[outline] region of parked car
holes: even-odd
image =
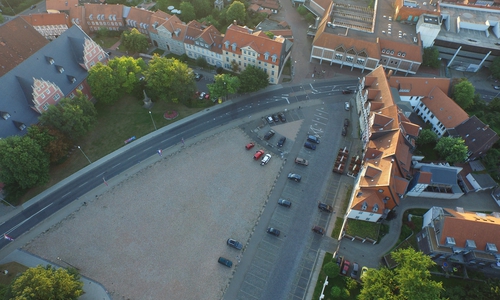
[[[308,160],[298,157],[295,159],[295,163],[301,165],[308,166]]]
[[[496,90],[500,90],[500,86],[494,86],[492,87]]]
[[[194,77],[196,81],[199,81],[204,77],[203,74],[195,73],[195,77]]]
[[[333,207],[324,203],[319,202],[318,204],[318,208],[322,211],[330,213],[334,212],[333,211]]]
[[[273,114],[272,117],[274,122],[279,122],[279,119],[277,114]]]
[[[286,119],[284,113],[282,113],[282,112],[278,114],[278,116],[281,121],[282,122],[286,122]]]
[[[206,92],[201,92],[199,98],[199,100],[203,100],[205,98]]]
[[[266,119],[269,124],[273,124],[273,118],[271,116],[267,116]]]
[[[286,137],[281,137],[278,142],[277,145],[278,147],[282,147],[286,141]]]
[[[313,143],[318,144],[320,143],[320,139],[317,137],[313,135],[308,135],[307,140],[308,141]]]
[[[336,258],[336,262],[339,267],[340,268],[342,264],[344,259],[343,256],[337,256]]]
[[[349,119],[346,118],[344,121],[344,127],[349,126]]]
[[[264,154],[266,155],[262,158],[261,163],[262,166],[266,165],[270,160],[271,159],[271,155],[269,154]]]
[[[350,106],[349,102],[345,102],[345,110],[348,111],[350,110]]]
[[[293,173],[289,173],[288,175],[288,179],[293,180],[297,182],[300,182],[301,180],[301,175]]]
[[[344,136],[344,138],[347,134],[347,128],[345,125],[342,129],[342,133],[341,131],[342,136]]]
[[[344,260],[344,263],[342,267],[342,272],[341,270],[342,275],[347,275],[348,272],[350,267],[350,262],[348,260]]]
[[[251,142],[249,143],[244,147],[248,150],[254,147],[255,145],[255,143]]]
[[[264,150],[260,149],[262,150],[255,151],[257,152],[255,153],[253,158],[256,160],[258,160],[263,154],[264,156]]]
[[[229,246],[234,248],[238,250],[241,250],[243,246],[241,243],[234,239],[229,238],[227,241],[227,245],[229,245]]]
[[[354,90],[344,90],[343,89],[342,94],[353,94],[354,92]]]
[[[324,235],[325,233],[325,229],[323,227],[317,226],[313,226],[312,231],[319,234]]]
[[[369,269],[365,266],[363,266],[361,272],[360,279],[362,280],[368,270]]]
[[[218,262],[221,264],[227,266],[225,267],[231,268],[233,264],[230,260],[223,257],[219,257]]]
[[[278,204],[285,207],[289,207],[287,208],[291,207],[291,202],[288,200],[280,198],[278,201]]]
[[[271,129],[272,130],[270,130],[265,134],[264,138],[265,140],[269,140],[270,138],[274,136],[275,132],[275,131]]]
[[[274,235],[278,237],[279,237],[280,233],[280,231],[274,228],[270,227],[267,229],[267,233],[272,234],[270,235]]]
[[[316,145],[313,144],[309,142],[305,142],[304,145],[304,147],[312,150],[316,150]]]
[[[356,279],[358,278],[359,266],[356,262],[353,265],[353,269],[351,273],[351,278]]]

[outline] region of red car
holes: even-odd
[[[342,272],[341,270],[342,275],[347,275],[348,272],[350,267],[350,262],[348,260],[344,260],[344,264],[342,268]]]
[[[244,147],[248,150],[254,147],[255,145],[255,143],[251,142],[249,143]]]
[[[253,158],[256,160],[258,160],[263,154],[264,156],[264,150],[260,149],[262,150],[259,150],[255,153]]]

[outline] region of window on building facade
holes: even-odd
[[[343,56],[344,55],[338,54],[336,54],[335,57],[336,60],[342,60]]]
[[[48,89],[44,92],[48,95],[50,94],[50,90]]]
[[[354,59],[354,57],[350,56],[346,56],[346,61],[348,62],[352,62]]]
[[[362,65],[364,65],[365,60],[363,59],[357,59],[357,64]]]
[[[49,104],[47,103],[45,103],[42,108],[43,108],[44,111],[47,111],[49,107]]]
[[[73,99],[75,97],[74,93],[71,93],[69,96],[70,99]]]
[[[83,89],[83,85],[79,85],[78,88],[78,90],[82,90]]]
[[[42,99],[45,99],[45,94],[41,93],[43,94],[40,95]]]
[[[53,97],[53,98],[56,102],[60,97],[60,95],[56,93]]]

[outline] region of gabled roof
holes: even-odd
[[[500,247],[500,219],[496,216],[470,212],[465,212],[461,213],[451,209],[444,208],[445,211],[452,215],[444,218],[443,225],[440,237],[440,244],[445,246],[447,237],[451,237],[455,239],[456,247],[462,248],[466,248],[466,241],[470,240],[474,241],[477,250],[481,251],[485,251],[487,243],[495,244],[498,250]]]
[[[46,9],[47,11],[51,10],[64,11],[68,11],[73,7],[78,6],[78,0],[45,0]]]
[[[362,211],[363,209],[363,205],[367,205],[365,211],[373,211],[373,207],[377,204],[378,208],[377,212],[382,213],[385,206],[382,198],[381,197],[380,193],[378,193],[374,190],[370,189],[359,190],[355,191],[354,197],[351,209]]]
[[[406,134],[410,135],[417,138],[420,132],[421,128],[419,125],[412,123],[408,121],[402,121],[401,124]]]
[[[385,53],[384,56],[391,56],[396,58],[400,58],[402,57],[401,53],[405,53],[404,59],[409,60],[416,62],[422,62],[422,49],[420,45],[414,44],[402,43],[381,38],[379,41],[381,49],[389,49],[394,50],[394,54],[392,55]]]
[[[98,4],[84,3],[85,10],[85,14],[87,18],[95,21],[104,21],[108,22],[112,21],[119,22],[123,22],[123,5],[118,5]]]
[[[134,7],[130,7],[130,9],[126,17],[127,21],[126,22],[127,25],[132,27],[141,28],[141,24],[147,28],[142,27],[142,29],[148,29],[153,26],[151,26],[151,17],[154,13],[151,11],[140,8]]]
[[[436,87],[442,91],[446,94],[448,93],[450,86],[450,78],[435,78],[413,77],[405,77],[391,76],[388,81],[390,86],[398,89],[399,93],[404,96],[426,96],[430,94],[432,90]]]
[[[491,129],[488,125],[486,125],[480,120],[475,116],[473,116],[464,122],[458,125],[455,129],[458,135],[461,136],[470,151],[475,152],[480,150],[478,149],[489,149],[499,138],[495,131]]]
[[[425,184],[429,184],[431,183],[432,173],[424,171],[421,171],[417,173],[418,179],[418,183]]]
[[[227,48],[223,46],[224,51],[233,52],[232,45],[236,45],[236,53],[241,53],[241,48],[248,47],[261,54],[258,60],[265,60],[265,53],[271,58],[274,54],[276,57],[276,61],[274,62],[270,59],[266,60],[267,63],[272,64],[279,65],[282,51],[284,44],[285,38],[275,37],[275,39],[270,39],[266,34],[261,31],[253,32],[247,28],[246,28],[233,24],[228,27],[222,43],[228,43],[229,47]]]
[[[69,16],[64,13],[50,13],[52,14],[44,13],[38,14],[22,15],[21,17],[31,25],[33,26],[60,25],[65,25],[68,27],[72,26],[69,20]]]
[[[353,48],[359,53],[364,50],[369,58],[380,59],[380,49],[379,45],[375,42],[368,41],[344,36],[336,35],[331,33],[323,32],[318,31],[315,38],[313,42],[313,46],[331,49],[334,49],[338,47],[342,47],[347,50]]]
[[[454,101],[446,95],[443,91],[436,87],[431,90],[428,97],[425,97],[421,100],[428,108],[439,121],[447,128],[454,128],[458,125],[465,121],[469,118],[468,114]]]
[[[148,30],[154,33],[158,33],[157,32],[156,28],[166,22],[171,16],[172,15],[167,14],[167,13],[160,10],[158,10],[152,14],[150,18],[151,25]]]
[[[17,17],[0,26],[0,76],[2,76],[11,70],[49,43],[49,41],[45,38],[21,17]]]
[[[33,105],[32,98],[34,79],[38,79],[52,82],[60,88],[64,95],[67,95],[81,84],[87,78],[87,72],[81,64],[83,62],[84,46],[85,39],[91,39],[77,26],[72,26],[59,37],[45,46],[9,72],[0,78],[0,89],[2,92],[2,97],[0,97],[0,111],[8,112],[12,117],[7,120],[0,119],[0,137],[5,137],[25,133],[20,131],[11,123],[14,121],[21,122],[28,126],[37,122],[38,114],[31,108]],[[77,80],[73,81],[69,80],[69,76],[73,77]],[[58,69],[62,67],[64,70],[61,74]],[[53,59],[54,63],[50,64],[50,59]]]

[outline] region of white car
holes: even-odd
[[[348,111],[350,110],[350,106],[349,102],[345,102],[345,110]]]
[[[271,159],[271,155],[270,154],[266,154],[262,159],[261,161],[261,165],[263,166],[267,164],[270,160]]]
[[[206,92],[202,92],[199,97],[200,100],[203,100],[205,98]]]

